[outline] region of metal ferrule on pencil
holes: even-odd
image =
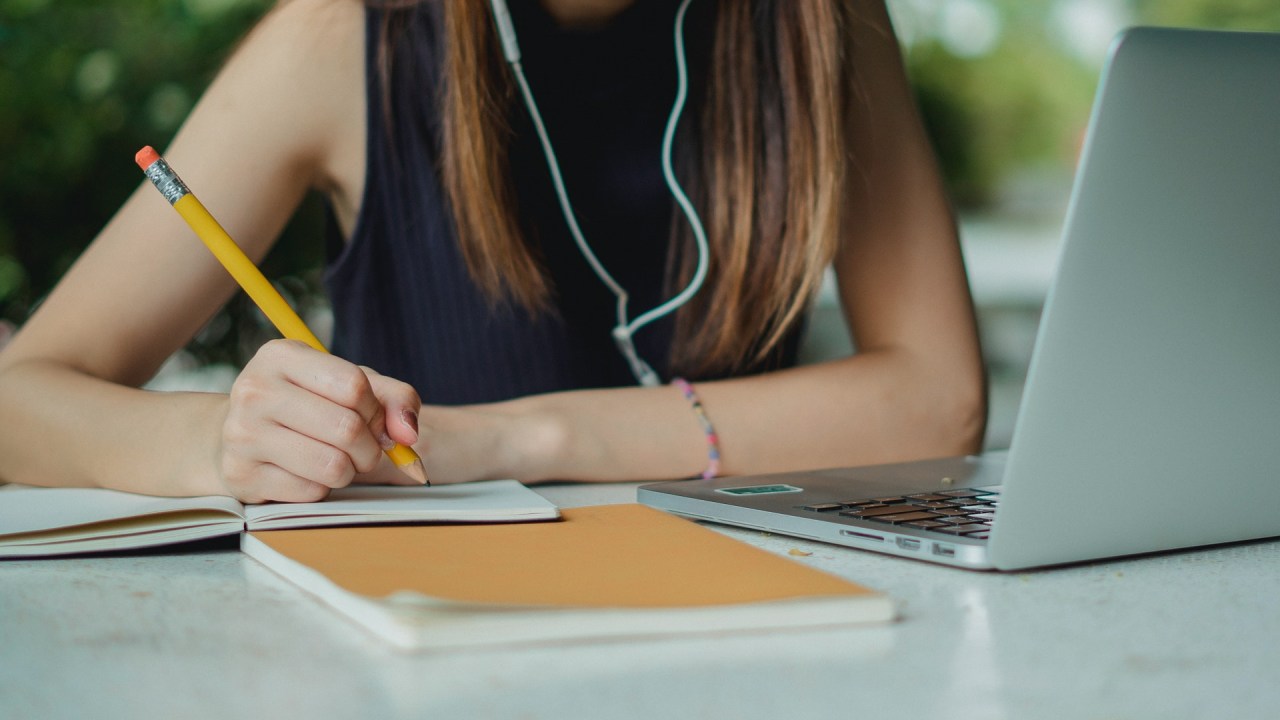
[[[177,175],[163,159],[158,159],[144,170],[145,174],[170,204],[172,205],[190,192],[188,188]]]

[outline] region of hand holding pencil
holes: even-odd
[[[135,160],[156,187],[263,312],[286,338],[299,341],[328,356],[328,351],[287,303],[156,151],[148,146],[138,152]],[[391,440],[384,428],[371,437],[402,472],[419,483],[428,484],[422,461],[412,448]],[[357,393],[349,398],[343,393],[327,392],[321,388],[310,388],[310,395],[329,400],[357,412],[374,426],[386,426],[381,419],[382,407],[368,394]],[[303,434],[320,443],[333,439],[329,428],[310,428]],[[306,390],[306,378],[281,384]],[[356,461],[360,453],[357,448],[351,452],[353,464],[358,467],[363,463]],[[339,432],[336,440],[341,443],[347,433]],[[358,447],[360,438],[353,440],[345,439]],[[335,358],[330,363],[346,363]]]

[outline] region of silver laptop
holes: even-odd
[[[1136,28],[1119,35],[1102,76],[1074,186],[1056,275],[1047,297],[1009,450],[986,455],[847,469],[659,483],[640,487],[640,502],[689,517],[971,568],[1018,569],[1280,536],[1280,34]]]

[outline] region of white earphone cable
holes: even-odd
[[[684,18],[691,0],[684,0],[677,12],[673,34],[678,75],[677,96],[672,108],[664,134],[662,149],[662,166],[665,178],[671,193],[687,218],[698,250],[698,261],[689,284],[679,293],[661,305],[637,317],[629,327],[630,332],[634,332],[645,325],[683,306],[700,290],[705,280],[709,263],[709,245],[700,217],[675,176],[672,161],[672,150],[675,133],[688,95],[688,77],[683,34]]]
[[[661,382],[656,373],[637,353],[632,337],[640,328],[674,311],[689,301],[700,288],[705,280],[709,263],[709,246],[697,212],[676,179],[671,158],[674,135],[687,98],[688,80],[683,35],[684,18],[691,0],[683,0],[678,10],[673,30],[678,77],[677,95],[665,128],[662,147],[663,174],[670,191],[690,223],[698,251],[698,261],[689,284],[679,293],[658,306],[629,321],[627,308],[629,295],[607,270],[586,241],[573,211],[553,147],[533,94],[522,69],[521,57],[512,22],[504,0],[491,0],[497,27],[505,56],[512,70],[528,110],[543,151],[560,207],[571,235],[584,258],[598,277],[616,297],[616,325],[612,334],[638,382],[644,385],[656,385]]]

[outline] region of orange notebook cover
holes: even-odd
[[[883,594],[738,541],[683,519],[641,505],[611,505],[562,510],[562,521],[498,525],[354,527],[253,532],[245,535],[241,545],[245,552],[376,633],[403,647],[438,647],[494,643],[549,642],[621,635],[655,635],[881,622],[893,619],[892,601]]]

